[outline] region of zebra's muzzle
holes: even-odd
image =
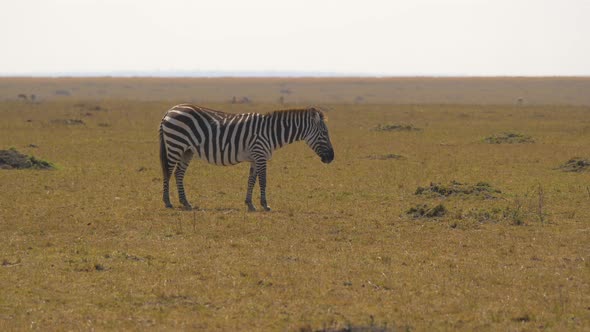
[[[334,151],[332,150],[330,150],[325,153],[321,155],[321,161],[324,163],[331,163],[334,159]]]

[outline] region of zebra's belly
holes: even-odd
[[[248,161],[252,161],[248,153],[238,153],[237,156],[234,154],[230,154],[229,151],[218,151],[218,153],[212,153],[211,155],[207,155],[200,147],[197,147],[194,155],[196,159],[199,159],[215,165],[222,166],[228,166],[235,165],[242,162]]]

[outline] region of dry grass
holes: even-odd
[[[195,161],[188,171],[186,186],[190,200],[203,209],[195,212],[163,209],[156,129],[165,110],[172,105],[168,101],[64,100],[29,103],[10,101],[0,102],[0,149],[12,148],[57,163],[57,171],[0,170],[0,261],[0,330],[35,328],[46,330],[109,329],[314,330],[352,326],[384,326],[414,330],[588,330],[590,326],[590,212],[590,172],[566,173],[554,168],[574,156],[590,157],[590,107],[518,106],[328,105],[329,126],[336,153],[335,163],[324,165],[302,142],[279,150],[269,165],[269,202],[274,211],[248,213],[244,201],[248,165],[221,168]],[[461,195],[442,197],[415,195],[417,187],[454,181],[472,184],[486,182],[502,192],[496,200]],[[481,138],[505,131],[525,132],[536,138],[536,144],[490,145]],[[434,219],[407,216],[408,208],[424,204],[431,206],[444,205],[447,213]],[[206,104],[211,107],[234,111],[267,111],[281,107],[274,104],[235,105]],[[413,123],[423,131],[378,132],[371,129],[383,123]],[[85,125],[57,124],[54,119],[81,119]],[[392,153],[405,158],[378,160],[367,158]]]

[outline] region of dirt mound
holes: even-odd
[[[411,217],[416,219],[419,218],[435,218],[444,216],[448,211],[441,203],[433,207],[430,207],[426,204],[419,204],[414,207],[412,207],[406,211],[406,214]]]
[[[30,168],[35,169],[54,169],[55,167],[50,163],[46,161],[38,159],[33,156],[28,156],[20,153],[14,149],[10,149],[8,150],[0,150],[0,169],[26,169]]]
[[[430,183],[429,187],[418,187],[415,193],[417,195],[422,195],[434,197],[463,196],[474,196],[488,199],[495,198],[502,192],[494,188],[489,184],[485,182],[479,182],[473,186],[455,181],[451,181],[449,185],[445,185],[434,183]]]
[[[410,124],[380,124],[373,128],[375,129],[372,130],[379,131],[388,131],[386,132],[393,131],[419,131],[422,129],[418,128],[417,128]]]
[[[590,171],[590,160],[577,157],[574,157],[563,164],[557,169],[559,169],[565,172],[577,172]]]
[[[484,141],[491,144],[516,144],[529,143],[533,143],[536,141],[530,136],[518,133],[506,132],[506,133],[494,135],[485,138]]]

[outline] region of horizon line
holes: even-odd
[[[581,78],[590,77],[590,74],[578,74],[574,75],[568,74],[482,74],[448,73],[407,73],[409,74],[345,72],[316,71],[247,70],[157,70],[153,71],[147,70],[122,70],[120,71],[91,71],[83,72],[79,71],[47,72],[30,72],[0,73],[0,78],[82,78],[86,77],[119,78],[428,78],[497,78],[501,77],[514,78],[557,78],[562,77]]]

